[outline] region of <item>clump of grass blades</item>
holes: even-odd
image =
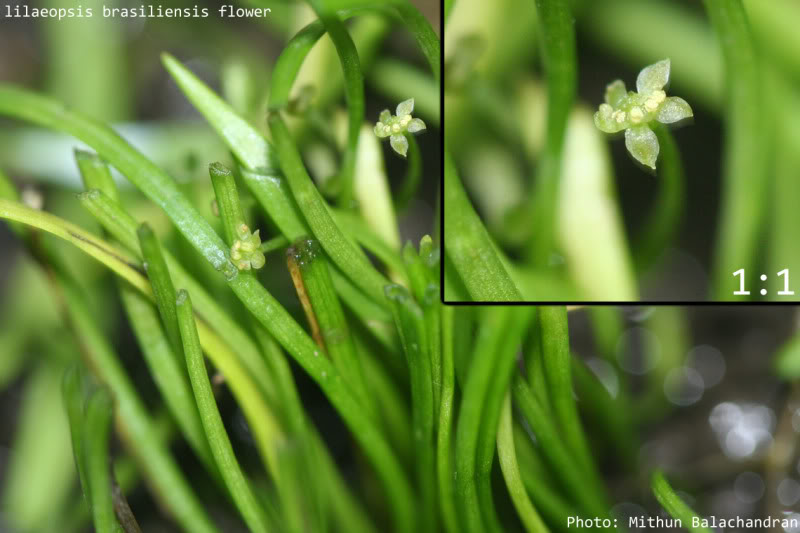
[[[561,529],[568,516],[607,516],[609,508],[602,480],[597,480],[595,457],[580,444],[583,431],[572,392],[570,361],[566,310],[517,308],[443,308],[438,300],[438,252],[428,237],[417,248],[407,244],[397,263],[409,281],[409,286],[389,285],[386,289],[407,365],[412,416],[407,431],[413,435],[412,461],[395,459],[403,475],[414,470],[414,493],[406,523],[429,530],[511,531],[521,523],[528,532]],[[272,371],[279,427],[305,441],[301,449],[306,461],[273,467],[266,468],[277,487],[277,496],[267,496],[238,469],[225,428],[221,423],[195,328],[203,322],[194,316],[186,292],[179,293],[176,313],[202,426],[221,477],[209,476],[219,491],[230,486],[229,494],[253,531],[276,522],[293,524],[301,530],[324,530],[330,522],[339,530],[376,531],[370,517],[326,457],[324,442],[302,421],[305,416],[280,349],[259,324],[253,332]],[[320,324],[316,358],[330,361],[324,372],[340,371],[339,379],[353,389],[367,367],[353,374],[355,361],[378,357],[375,353],[360,354],[361,359],[331,352],[354,349],[338,332],[345,326],[358,339],[358,332],[332,300],[338,295],[325,271],[331,267],[327,261],[316,263],[324,252],[313,240],[295,244],[306,249],[290,251],[298,269],[310,305],[308,318]],[[374,391],[369,386],[357,393],[365,404],[361,415],[386,439],[389,432],[373,409]],[[127,398],[108,356],[100,356],[100,376],[117,398]],[[43,214],[11,209],[9,201],[1,202],[0,213],[46,228],[54,228],[37,220]],[[316,506],[308,489],[322,492],[321,514],[311,519],[305,511]],[[520,518],[497,512],[497,499],[510,499]],[[491,469],[497,460],[504,474],[505,486],[491,485]],[[400,410],[410,409],[399,394],[389,408]],[[84,314],[78,329],[86,334],[94,328]],[[664,504],[672,514],[684,513],[681,507]],[[287,458],[280,443],[274,448],[278,458]],[[237,374],[223,373],[233,388]],[[301,479],[311,480],[308,486],[292,486]],[[157,483],[163,472],[149,471]],[[101,260],[110,263],[114,257],[109,251]],[[542,359],[537,380],[535,358]],[[79,296],[71,291],[71,308]],[[113,227],[113,218],[105,217],[107,227]],[[111,245],[100,242],[97,246],[106,251]],[[164,442],[152,432],[149,440]],[[660,485],[655,490],[658,497],[665,492]],[[253,278],[252,270],[239,273]],[[136,451],[143,443],[130,444]],[[204,346],[209,357],[215,351]],[[355,342],[355,351],[365,345]],[[149,286],[143,280],[140,291]]]
[[[252,529],[263,529],[275,518],[276,504],[260,490],[249,491],[235,464],[226,435],[215,409],[199,346],[222,375],[242,407],[273,483],[277,486],[279,520],[297,530],[324,530],[330,516],[341,530],[372,531],[374,527],[333,464],[323,441],[306,421],[285,357],[289,354],[316,380],[361,444],[388,492],[386,507],[394,515],[398,530],[413,529],[412,490],[376,414],[366,415],[357,405],[373,405],[359,362],[375,354],[360,354],[347,331],[350,327],[336,292],[357,315],[379,318],[390,306],[382,293],[389,280],[367,261],[365,252],[354,243],[352,230],[347,236],[332,219],[326,201],[311,182],[276,105],[270,120],[283,168],[274,165],[276,150],[170,56],[163,60],[190,96],[222,132],[238,160],[237,171],[283,234],[252,250],[234,240],[244,221],[231,171],[214,164],[210,170],[223,225],[223,241],[167,174],[130,147],[109,128],[73,112],[62,113],[60,104],[22,90],[3,86],[0,107],[19,118],[67,131],[82,139],[99,154],[79,153],[77,158],[89,190],[80,197],[81,202],[125,250],[54,217],[13,203],[3,204],[3,217],[24,219],[27,224],[70,241],[120,275],[120,294],[157,385],[183,434],[206,467],[217,489],[229,494]],[[65,273],[58,289],[68,293],[67,311],[79,334],[97,342],[87,342],[90,367],[98,380],[108,385],[120,408],[117,416],[138,427],[128,445],[142,461],[165,509],[173,513],[187,531],[215,530],[199,506],[189,509],[194,497],[173,469],[164,466],[165,456],[146,452],[161,441],[147,428],[137,395],[72,287],[74,283]],[[137,224],[119,196],[104,161],[124,174],[171,217],[178,230],[225,279],[249,309],[256,322],[244,327],[197,282],[184,261],[164,249],[149,226]],[[244,269],[238,253],[264,254],[304,235],[314,236],[324,246],[314,261],[306,261],[301,271],[313,302],[312,315],[324,325],[323,346],[318,346],[266,290],[252,272]],[[342,172],[343,194],[347,195],[355,168],[357,143],[363,117],[363,87],[356,50],[338,16],[343,8],[316,6],[324,27],[341,46],[351,130]],[[427,22],[407,3],[399,0],[374,9],[367,3],[354,9],[356,15],[373,10],[397,19],[413,31],[438,78],[438,40]],[[400,256],[370,233],[366,233],[367,242],[383,251],[383,259],[394,266],[399,279],[408,279]],[[186,311],[186,296],[176,308],[175,287],[188,289],[195,298],[197,317]],[[384,327],[379,339],[392,348],[396,333]],[[185,392],[190,381],[198,405],[185,405]],[[270,189],[263,176],[279,177],[280,186]],[[256,269],[264,262],[255,254],[246,265]],[[317,495],[315,505],[304,501],[310,493]],[[437,308],[438,303],[429,296],[425,306]],[[302,480],[324,488],[303,487]],[[428,278],[435,279],[433,262]],[[371,372],[381,371],[372,361]]]

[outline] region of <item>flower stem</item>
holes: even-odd
[[[674,238],[679,229],[684,209],[684,199],[685,177],[679,151],[673,135],[665,126],[652,122],[653,129],[657,136],[660,146],[659,161],[659,179],[661,183],[657,201],[637,238],[637,244],[634,248],[637,267],[640,272],[646,271],[657,260]]]

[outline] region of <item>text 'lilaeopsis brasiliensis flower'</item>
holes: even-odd
[[[627,149],[636,160],[654,170],[659,150],[659,143],[655,133],[648,124],[654,120],[664,124],[673,124],[693,116],[692,109],[686,101],[678,97],[667,97],[665,90],[670,78],[670,59],[665,59],[642,69],[637,78],[637,92],[627,91],[623,80],[616,80],[607,86],[605,94],[605,103],[601,104],[594,116],[595,125],[603,132],[614,133],[624,130]]]

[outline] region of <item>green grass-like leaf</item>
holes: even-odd
[[[167,265],[161,252],[161,247],[154,233],[147,223],[143,223],[138,229],[137,233],[146,271],[152,287],[157,307],[174,355],[181,364],[183,362],[182,353],[182,346],[174,299],[175,291]]]
[[[202,344],[214,362],[226,376],[249,421],[263,458],[267,464],[277,464],[274,460],[269,459],[274,453],[274,439],[281,440],[280,431],[263,397],[259,392],[247,371],[240,365],[235,355],[204,323],[200,329]],[[0,218],[5,215],[14,216],[22,212],[18,220],[51,232],[75,244],[86,251],[111,268],[144,294],[152,297],[152,290],[148,282],[141,274],[106,251],[110,246],[54,216],[19,206],[0,199]],[[3,203],[10,205],[9,209],[3,210]],[[84,235],[79,239],[73,235]]]
[[[350,236],[372,254],[395,274],[405,277],[403,262],[401,256],[368,226],[360,217],[349,211],[334,209],[330,211],[338,226],[345,232],[347,236]]]
[[[85,421],[83,425],[83,459],[93,520],[95,528],[98,533],[122,533],[122,527],[116,517],[113,504],[109,449],[109,440],[112,412],[112,400],[110,394],[104,389],[100,388],[93,392],[87,400],[85,412]]]
[[[451,441],[452,437],[455,383],[454,366],[455,332],[454,307],[442,306],[441,311],[442,339],[442,377],[436,447],[437,475],[437,481],[441,515],[445,530],[449,533],[459,532],[457,508],[456,510],[454,482],[452,474],[453,470],[452,445]]]
[[[211,453],[203,431],[196,405],[192,399],[191,387],[185,369],[185,362],[179,360],[171,349],[157,311],[150,300],[140,293],[121,283],[119,289],[123,307],[138,342],[141,351],[167,407],[190,445],[211,474],[217,474]],[[183,354],[181,345],[181,358]]]
[[[286,181],[278,171],[255,171],[240,166],[239,171],[243,181],[253,195],[287,240],[291,242],[305,235],[310,235],[311,231],[299,210]]]
[[[651,482],[651,488],[656,498],[663,508],[674,518],[680,520],[682,526],[692,533],[711,533],[710,529],[703,527],[693,527],[693,519],[699,519],[698,515],[678,496],[669,484],[661,471],[658,470],[652,473]]]
[[[500,424],[497,431],[497,449],[500,466],[510,495],[515,508],[524,526],[529,533],[545,533],[549,531],[530,499],[523,483],[514,444],[513,431],[513,423],[511,401],[511,396],[508,392],[504,398],[500,420]]]
[[[570,351],[566,308],[562,306],[540,307],[539,313],[543,367],[549,393],[550,402],[556,419],[563,433],[567,445],[587,476],[587,482],[598,492],[602,491],[599,474],[596,469],[581,423],[573,396],[571,369],[571,355]]]
[[[69,242],[100,262],[141,291],[147,294],[152,294],[149,284],[140,271],[141,265],[126,253],[118,249],[69,222],[48,213],[30,208],[18,203],[0,199],[0,218],[20,222],[26,225],[48,232]]]
[[[100,156],[123,174],[147,196],[165,211],[178,229],[213,266],[227,277],[236,276],[236,267],[230,262],[223,242],[207,222],[180,191],[172,178],[131,146],[110,128],[82,115],[68,110],[60,103],[25,90],[0,84],[0,114],[35,123],[41,126],[62,131],[73,135],[95,149]]]
[[[514,373],[518,352],[528,328],[535,315],[534,308],[517,309],[504,328],[505,337],[498,346],[493,358],[494,363],[485,396],[476,456],[476,470],[478,495],[485,524],[492,530],[501,531],[503,527],[496,513],[492,493],[491,473],[495,455],[495,448],[504,399]],[[473,355],[473,362],[477,357],[489,358],[487,353]]]
[[[764,109],[763,75],[759,55],[752,37],[746,12],[741,0],[703,0],[719,42],[724,62],[726,97],[726,143],[723,158],[723,173],[724,177],[717,247],[715,251],[711,296],[716,300],[729,300],[733,298],[732,272],[741,268],[750,273],[755,266],[757,248],[766,213],[766,196],[771,177],[768,171],[767,144],[770,136],[758,134],[767,131]]]
[[[308,0],[321,21],[338,54],[344,78],[348,117],[348,132],[346,149],[337,181],[340,205],[348,209],[353,199],[353,179],[360,132],[365,112],[364,80],[358,53],[351,37],[336,12],[327,8],[327,4],[318,0]]]
[[[435,503],[436,499],[435,486],[435,454],[433,444],[434,422],[433,388],[429,349],[426,337],[427,333],[423,313],[406,288],[398,285],[388,285],[386,289],[386,297],[391,303],[396,326],[399,331],[411,378],[412,416],[413,439],[415,447],[415,460],[417,468],[418,489],[420,493],[419,527],[424,531],[436,531]]]
[[[603,517],[607,516],[608,508],[605,502],[605,496],[586,486],[586,478],[585,474],[567,449],[563,446],[563,442],[558,430],[552,422],[552,414],[545,410],[528,385],[521,377],[517,376],[514,380],[512,386],[514,402],[520,410],[536,436],[539,448],[546,459],[559,474],[557,481],[567,493],[572,494],[586,516],[594,516]]]
[[[249,528],[256,532],[270,531],[264,511],[260,506],[243,474],[236,458],[216,404],[201,349],[190,298],[184,289],[177,294],[176,305],[177,316],[188,371],[199,413],[213,455],[223,479],[230,492],[232,497]]]
[[[292,241],[308,234],[306,223],[334,261],[349,277],[377,302],[383,302],[382,287],[389,282],[370,266],[362,252],[345,240],[340,230],[331,219],[326,203],[305,170],[285,126],[277,115],[273,114],[272,122],[278,131],[273,131],[274,140],[281,151],[281,167],[289,185],[289,190],[283,184],[284,178],[277,170],[275,148],[259,133],[242,119],[198,79],[173,58],[165,54],[163,58],[165,65],[187,95],[220,134],[246,168],[243,174],[244,180],[288,239]],[[290,209],[297,204],[305,221]],[[244,144],[238,143],[243,136],[251,140]],[[291,176],[286,171],[286,164],[291,170]],[[288,196],[290,188],[294,199]]]
[[[236,323],[220,305],[180,264],[167,249],[162,249],[162,253],[167,264],[168,270],[177,285],[192,291],[197,311],[203,319],[200,325],[201,339],[210,337],[202,332],[210,327],[230,346],[236,346],[236,352],[249,372],[264,392],[267,398],[274,398],[275,394],[273,382],[256,345],[240,325]],[[138,224],[122,206],[108,197],[104,192],[93,190],[79,196],[81,203],[98,221],[108,231],[127,248],[132,252],[141,254],[138,242],[137,231]]]
[[[292,241],[310,232],[280,172],[274,148],[259,131],[249,124],[199,79],[168,53],[161,56],[165,67],[188,98],[206,119],[234,154],[242,167],[241,172],[244,182],[287,239]]]
[[[273,328],[280,327],[280,338],[292,348],[291,353],[295,354],[299,352],[304,358],[306,370],[311,369],[320,381],[325,383],[334,394],[347,394],[338,382],[335,370],[327,364],[316,365],[314,361],[319,362],[319,357],[314,357],[314,352],[318,350],[305,333],[284,311],[278,311],[279,306],[265,290],[258,284],[251,281],[247,284],[237,286],[242,293],[242,299],[258,310],[256,315],[264,324],[268,324]],[[86,199],[101,205],[99,211],[107,211],[114,212],[113,216],[104,218],[108,224],[110,228],[116,228],[118,234],[124,237],[130,242],[135,223],[106,197],[99,192]],[[213,348],[220,349],[219,344],[209,345],[213,337],[208,330],[204,336],[201,328],[201,341],[209,354],[216,353]],[[230,371],[225,364],[220,365],[225,359],[215,358],[215,363],[226,376],[231,379]],[[360,409],[347,400],[343,400],[350,408],[350,416],[356,416]],[[263,315],[263,309],[274,309],[280,319],[276,322],[271,315]],[[184,273],[177,284],[189,287],[190,278]],[[250,396],[245,393],[239,398],[245,398],[244,402],[249,403],[257,401],[258,395]],[[379,459],[386,457],[387,449],[379,445],[376,452]],[[170,265],[171,271],[178,275],[183,272],[173,266],[168,253],[166,257]],[[357,434],[366,439],[376,438],[368,431],[363,431]],[[235,331],[239,327],[230,323],[230,330],[226,327],[223,331]],[[207,304],[210,311],[213,307],[212,300],[209,296]],[[366,310],[366,316],[375,317],[377,313]],[[272,300],[273,304],[262,309],[261,305]],[[393,481],[402,483],[402,477],[393,479]],[[230,356],[230,352],[223,348],[223,354]],[[195,290],[202,290],[198,284],[194,283]],[[237,344],[241,350],[247,345]],[[332,378],[331,382],[325,381],[328,376]],[[210,312],[204,311],[207,316],[212,316]],[[242,276],[236,279],[243,279],[248,276]],[[214,323],[218,324],[216,314]],[[224,312],[218,319],[225,317]],[[239,373],[234,369],[234,376]],[[390,460],[388,464],[390,468],[392,464]],[[229,319],[222,323],[227,324]]]
[[[497,255],[487,231],[471,204],[461,183],[452,159],[446,154],[445,161],[444,205],[444,231],[446,246],[444,250],[447,260],[451,261],[474,301],[519,301],[523,298]]]
[[[84,389],[85,376],[79,363],[74,363],[65,371],[62,381],[62,394],[69,423],[73,454],[80,484],[85,501],[88,505],[88,493],[89,487],[86,472],[83,449]]]
[[[273,112],[268,120],[280,159],[281,167],[299,207],[312,231],[332,260],[363,290],[377,302],[382,302],[383,287],[390,282],[372,267],[366,258],[345,236],[333,220],[322,196],[313,183],[290,136],[288,129],[279,114]]]
[[[428,21],[409,0],[386,0],[385,4],[395,10],[407,29],[411,32],[428,63],[434,78],[439,81],[441,72],[440,63],[441,56],[439,39]],[[370,7],[375,4],[369,0],[329,0],[324,3],[328,11],[332,12]]]
[[[567,122],[575,96],[577,83],[577,64],[574,22],[567,0],[536,0],[540,24],[542,53],[546,70],[548,104],[547,109],[546,143],[537,168],[536,184],[533,189],[530,204],[533,214],[533,237],[530,254],[533,260],[540,265],[545,265],[551,252],[555,239],[554,215],[557,203],[561,163]]]
[[[311,339],[262,286],[249,276],[242,276],[230,283],[231,287],[250,311],[273,335],[321,387],[323,391],[342,417],[371,460],[393,501],[393,513],[399,530],[408,531],[413,521],[411,511],[413,498],[409,484],[394,454],[376,425],[364,416],[361,408],[339,373],[331,363],[315,354],[319,350]]]
[[[366,383],[350,330],[330,275],[327,257],[317,242],[312,239],[302,239],[293,244],[287,251],[287,257],[300,273],[304,289],[320,328],[325,351],[351,387],[355,396],[363,403],[365,411],[376,418],[373,407],[374,403]]]
[[[566,524],[569,516],[582,516],[574,505],[564,497],[564,493],[559,491],[557,484],[550,474],[539,451],[535,447],[529,436],[518,422],[513,425],[513,438],[523,484],[532,502],[548,524],[559,525]]]
[[[58,280],[64,294],[65,307],[78,337],[85,349],[85,355],[101,382],[108,386],[114,398],[118,417],[130,438],[128,442],[136,451],[135,455],[142,471],[160,496],[161,502],[183,527],[190,531],[213,533],[217,531],[204,509],[158,435],[158,430],[118,359],[101,332],[97,328],[83,300],[79,289],[62,274],[58,274]]]
[[[223,165],[219,163],[212,163],[209,167],[209,171],[212,185],[214,190],[218,208],[223,224],[223,228],[226,242],[231,246],[238,237],[238,229],[240,224],[245,223],[245,218],[242,210],[238,193],[236,187],[233,173]]]
[[[63,361],[51,358],[39,360],[28,372],[28,377],[19,393],[19,416],[10,447],[7,464],[4,468],[2,503],[4,519],[10,528],[23,531],[41,531],[47,528],[52,518],[60,513],[60,509],[69,504],[76,477],[70,440],[70,424],[65,416],[60,384],[64,373]],[[66,343],[63,355],[75,357],[72,343]],[[88,519],[88,507],[85,500],[81,499],[75,503],[85,510]],[[45,349],[48,355],[55,356],[57,350]],[[65,338],[59,335],[62,344]],[[48,432],[43,435],[44,427]]]
[[[488,310],[479,330],[474,349],[470,366],[463,382],[463,396],[456,429],[455,458],[456,475],[455,486],[461,527],[469,531],[491,530],[498,525],[487,521],[490,517],[484,515],[488,510],[479,499],[478,474],[483,470],[480,443],[484,417],[487,412],[486,406],[495,366],[500,359],[508,360],[510,351],[512,361],[517,347],[505,346],[506,328],[510,321],[514,320],[515,307],[502,307]],[[490,438],[494,442],[494,433]]]

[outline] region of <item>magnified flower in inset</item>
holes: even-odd
[[[387,109],[383,110],[379,117],[379,121],[374,128],[374,133],[380,138],[390,137],[390,144],[395,152],[406,158],[408,147],[408,140],[404,133],[417,133],[426,129],[424,122],[418,118],[412,118],[411,114],[414,108],[414,99],[412,98],[399,103],[396,109],[396,116],[392,116],[391,112]]]
[[[670,59],[665,59],[642,69],[637,78],[637,92],[627,91],[623,80],[616,80],[607,86],[605,94],[605,103],[601,104],[594,116],[595,125],[603,132],[614,133],[625,130],[626,148],[636,160],[654,170],[659,150],[659,143],[655,133],[648,124],[654,120],[664,124],[673,124],[694,116],[692,110],[686,101],[678,97],[668,97],[665,91],[670,75]]]

